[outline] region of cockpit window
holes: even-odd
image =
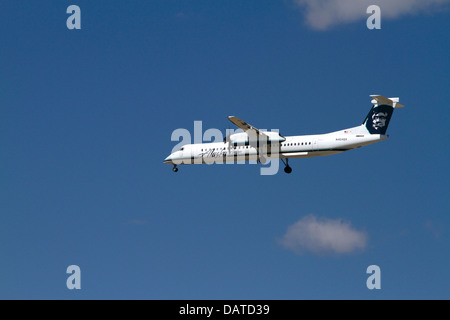
[[[183,147],[179,150],[182,151],[184,150],[184,147]]]

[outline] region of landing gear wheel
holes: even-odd
[[[284,164],[285,164],[285,168],[284,169],[285,173],[290,174],[292,172],[292,168],[289,166],[288,162],[288,158],[286,158],[286,162],[281,159]]]
[[[178,167],[177,169],[176,165],[174,165],[173,172],[178,172]]]

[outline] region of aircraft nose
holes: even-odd
[[[171,156],[173,155],[170,155],[164,159],[163,163],[166,164],[172,164],[172,158]]]

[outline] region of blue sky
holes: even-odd
[[[311,22],[309,1],[41,1],[2,1],[0,5],[0,111],[0,150],[2,191],[0,195],[0,299],[449,299],[450,242],[448,144],[450,66],[449,57],[450,3],[418,8],[415,1],[403,1],[406,6],[384,20],[382,8],[382,30],[368,30],[365,21],[369,15],[356,13],[348,21],[334,16],[319,27]],[[290,160],[294,173],[262,176],[258,165],[204,165],[182,166],[177,174],[162,162],[177,142],[171,141],[171,132],[180,127],[193,132],[194,120],[203,120],[203,130],[232,128],[226,117],[233,114],[260,128],[278,128],[283,135],[326,133],[360,124],[370,109],[370,93],[398,97],[406,107],[395,111],[388,130],[389,139],[377,144],[333,156]],[[367,236],[364,248],[345,254],[319,254],[311,250],[299,254],[283,245],[282,240],[289,227],[311,215],[320,221],[338,221]],[[73,3],[81,8],[81,30],[66,29],[66,8]],[[66,289],[66,267],[75,264],[81,268],[81,290]],[[375,264],[381,268],[381,290],[368,290],[366,268]]]

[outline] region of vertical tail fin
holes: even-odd
[[[380,134],[384,135],[388,127],[394,108],[405,107],[398,103],[400,98],[387,98],[383,96],[377,95],[371,95],[373,106],[369,113],[365,119],[363,124],[369,132],[371,134]]]

